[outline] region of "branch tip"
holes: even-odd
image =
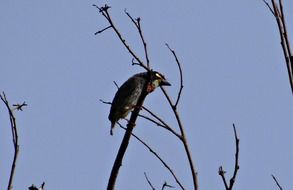
[[[234,184],[236,180],[237,173],[240,167],[239,166],[239,138],[238,138],[236,129],[235,124],[233,124],[233,128],[235,141],[236,148],[235,155],[235,160],[233,176],[231,177],[229,185],[228,184],[226,179],[225,176],[226,171],[224,171],[222,166],[219,167],[219,171],[218,172],[221,177],[224,184],[226,190],[232,190]]]
[[[14,106],[16,110],[21,111],[23,111],[23,107],[29,106],[24,102],[21,104],[13,104],[13,106]]]
[[[282,187],[274,175],[273,174],[271,175],[277,186],[278,186],[279,190],[280,190],[284,189]]]
[[[107,104],[111,105],[113,103],[105,101],[101,99],[99,99],[99,101],[105,104]]]

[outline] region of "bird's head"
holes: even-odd
[[[153,84],[155,88],[159,86],[171,86],[171,85],[166,79],[164,75],[156,71],[151,71],[151,78],[152,84]]]
[[[164,75],[156,71],[150,71],[150,73],[148,72],[141,73],[142,77],[143,76],[147,81],[149,76],[150,77],[150,81],[147,87],[147,90],[149,93],[155,90],[157,87],[162,86],[169,86],[171,85],[166,79]],[[151,76],[148,75],[150,74]]]

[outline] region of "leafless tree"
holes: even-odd
[[[172,111],[177,122],[176,124],[179,130],[179,133],[174,130],[174,126],[168,125],[166,121],[148,108],[143,106],[143,101],[147,95],[146,88],[139,99],[137,105],[132,113],[129,121],[126,128],[120,125],[120,126],[126,130],[124,137],[121,144],[113,166],[109,180],[107,190],[113,190],[115,187],[116,179],[118,175],[119,169],[122,164],[122,161],[129,142],[130,137],[133,136],[139,141],[153,153],[167,169],[170,172],[181,189],[185,189],[181,182],[179,180],[175,173],[167,163],[161,158],[157,152],[146,143],[134,134],[132,132],[134,126],[137,118],[140,117],[149,121],[160,127],[164,128],[177,138],[182,144],[188,161],[193,181],[193,189],[199,189],[198,184],[198,180],[196,168],[194,164],[183,125],[181,119],[178,109],[178,105],[180,101],[184,85],[183,80],[183,73],[182,69],[181,64],[175,52],[167,43],[166,46],[169,50],[174,58],[178,68],[180,86],[177,95],[174,102],[166,90],[162,86],[161,89]],[[110,6],[106,5],[102,6],[92,5],[97,8],[102,15],[107,21],[109,25],[95,33],[96,35],[101,33],[111,28],[123,45],[133,57],[132,62],[133,65],[138,65],[148,71],[151,70],[148,52],[147,48],[147,44],[144,38],[141,25],[141,19],[139,18],[134,19],[125,9],[125,13],[130,19],[136,28],[138,32],[144,48],[144,52],[146,64],[137,55],[133,50],[133,48],[128,45],[125,39],[119,30],[114,23],[109,12]],[[148,177],[145,175],[146,179],[151,188],[155,189]],[[140,108],[141,108],[149,114],[149,116],[140,113]],[[166,183],[162,188],[168,187],[172,188]],[[235,182],[237,170],[236,172],[233,178]],[[111,102],[105,102],[103,103],[111,104]],[[236,135],[236,130],[234,127],[235,137]],[[238,165],[238,157],[237,158],[237,167]],[[233,187],[233,182],[230,189]]]

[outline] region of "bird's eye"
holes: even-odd
[[[161,75],[158,73],[155,74],[157,78],[162,79],[163,78],[162,75]]]

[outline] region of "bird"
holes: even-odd
[[[171,85],[166,79],[164,75],[156,71],[150,71],[146,72],[138,73],[129,78],[128,80],[123,83],[121,87],[119,87],[115,95],[111,104],[110,112],[108,118],[109,119],[111,123],[111,127],[110,134],[113,135],[113,129],[115,126],[116,122],[120,119],[127,117],[130,111],[134,109],[143,90],[144,86],[146,82],[150,82],[147,85],[147,93],[150,93],[154,91],[157,87],[162,86],[169,86]]]

